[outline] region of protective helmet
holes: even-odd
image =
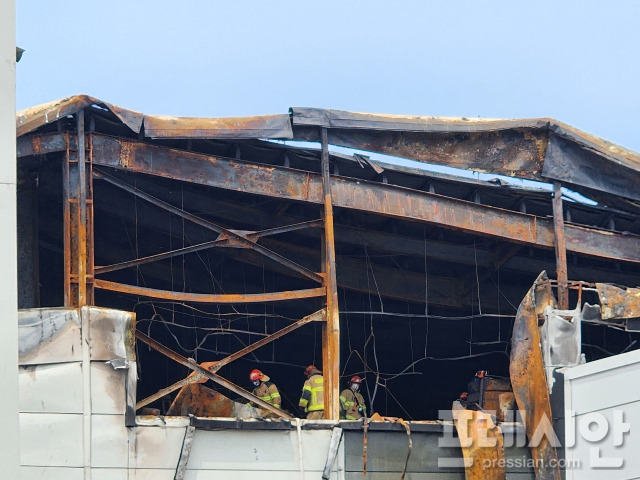
[[[307,376],[314,370],[319,370],[313,365],[308,365],[310,366],[306,367],[305,372],[304,371],[305,376]]]
[[[362,378],[357,375],[356,375],[352,377],[350,381],[350,384],[355,384],[353,383],[360,385],[362,382],[363,381]]]
[[[251,381],[262,380],[262,379],[264,375],[260,370],[256,369],[255,369],[251,371],[249,377]]]

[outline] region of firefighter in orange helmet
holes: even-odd
[[[301,397],[299,403],[299,407],[302,407],[307,414],[306,419],[320,419],[324,418],[324,395],[323,374],[313,365],[309,365],[305,370],[305,375],[307,379],[304,384]]]
[[[349,388],[343,390],[340,396],[340,418],[348,420],[357,420],[366,415],[366,406],[363,396],[358,392],[362,383],[362,379],[357,375],[352,377],[349,384]]]
[[[271,382],[269,377],[258,369],[255,369],[250,372],[249,378],[254,387],[252,394],[255,396],[277,408],[281,408],[281,398],[277,386]],[[256,404],[251,403],[252,406],[257,407]]]

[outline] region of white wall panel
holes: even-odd
[[[572,380],[572,409],[578,414],[589,412],[638,401],[640,397],[640,384],[638,377],[640,370],[640,365],[635,364],[624,365],[607,371],[607,375],[601,374],[588,375]]]
[[[116,370],[110,365],[100,362],[91,362],[91,387],[92,413],[97,414],[109,414],[124,415],[126,407],[125,389],[127,369],[120,369]]]
[[[640,445],[640,358],[640,350],[570,368],[564,371],[565,399],[565,437],[568,443],[565,449],[567,462],[578,462],[579,468],[567,469],[567,480],[621,480],[640,478],[640,456],[637,452]],[[596,468],[594,463],[604,459],[621,459],[623,463],[622,467]],[[625,427],[614,420],[615,411],[622,416],[622,422],[629,424],[630,432],[617,436]],[[596,422],[600,422],[602,428],[607,430],[607,434],[600,439],[597,433],[598,427]],[[569,420],[572,411],[576,414],[574,422]],[[616,437],[622,438],[621,445],[616,445]],[[575,444],[571,445],[570,438],[575,438]]]
[[[259,471],[300,471],[297,431],[248,431],[244,430],[210,431],[197,430],[194,437],[188,469]],[[332,430],[302,430],[303,467],[305,470],[322,471],[326,461]]]
[[[83,409],[83,387],[82,364],[78,362],[71,363],[53,364],[33,366],[19,366],[19,382],[20,412],[61,413],[82,413]]]
[[[125,469],[101,468],[92,469],[92,480],[174,480],[175,473],[175,469],[133,469],[129,470]],[[217,480],[221,479],[219,476]]]
[[[30,466],[58,466],[81,467],[83,463],[83,415],[71,414],[20,413],[20,455],[21,465]]]
[[[120,415],[94,415],[91,416],[91,465],[94,467],[107,467],[126,468],[129,464],[129,433],[125,425],[124,416]]]
[[[298,471],[265,471],[261,472],[236,470],[207,470],[199,471],[187,470],[184,480],[287,480],[321,480],[322,471],[305,471],[304,476]],[[400,476],[396,473],[393,477],[384,480],[397,480]],[[408,474],[406,480],[414,480],[413,474]],[[333,474],[329,480],[341,480]],[[464,477],[458,477],[454,480],[464,480]],[[361,474],[356,478],[359,480],[363,478]],[[438,476],[433,480],[441,480]],[[432,480],[431,475],[427,479]]]
[[[175,470],[179,460],[186,427],[179,427],[175,428],[167,427],[137,427],[135,430],[135,440],[130,447],[130,466],[133,468],[140,468],[144,469],[148,468],[169,469]],[[214,448],[210,444],[209,448]]]
[[[83,480],[84,476],[84,468],[46,467],[34,467],[22,466],[20,469],[20,480]]]

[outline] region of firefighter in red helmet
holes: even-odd
[[[250,372],[249,378],[254,387],[252,394],[255,396],[277,408],[281,408],[281,398],[277,386],[271,382],[269,377],[258,369],[255,369]],[[250,404],[257,407],[254,403]]]
[[[320,419],[324,418],[324,388],[322,372],[313,365],[309,365],[305,370],[305,375],[307,379],[304,384],[301,397],[299,403],[299,407],[303,408],[307,414],[306,419]]]
[[[340,418],[348,420],[357,420],[366,415],[366,405],[363,397],[359,392],[363,379],[356,375],[352,377],[349,383],[349,387],[343,390],[340,396]]]

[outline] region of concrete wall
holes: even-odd
[[[18,416],[17,335],[16,224],[16,201],[15,104],[15,0],[2,0],[0,13],[0,203],[3,233],[0,239],[0,318],[0,396],[2,403],[0,410],[0,432],[2,432],[2,448],[0,448],[0,462],[3,478],[19,478]]]
[[[637,451],[640,444],[640,363],[640,351],[634,351],[570,368],[564,372],[565,397],[565,451],[567,463],[566,476],[567,480],[589,480],[593,479],[610,480],[640,478],[640,456]]]

